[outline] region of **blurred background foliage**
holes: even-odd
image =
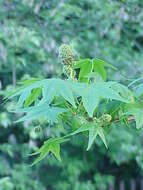
[[[18,115],[11,114],[7,111],[14,103],[3,104],[2,99],[7,89],[13,88],[18,81],[32,77],[44,78],[47,77],[57,77],[61,76],[62,70],[58,60],[58,47],[63,43],[69,43],[76,51],[76,58],[97,57],[107,61],[118,68],[117,72],[109,71],[110,80],[117,80],[127,84],[135,78],[141,77],[143,72],[143,0],[81,0],[79,1],[71,0],[0,0],[0,190],[85,190],[93,190],[97,189],[106,190],[108,185],[123,179],[128,183],[128,179],[134,178],[137,180],[141,179],[143,175],[143,152],[142,148],[143,142],[143,130],[136,131],[134,127],[128,128],[122,124],[113,126],[107,138],[110,149],[106,151],[99,139],[91,151],[86,152],[84,148],[86,143],[79,135],[70,142],[63,146],[62,153],[62,162],[60,163],[50,156],[34,167],[29,167],[32,160],[28,155],[49,136],[49,133],[58,133],[58,131],[53,131],[43,124],[43,130],[41,132],[33,127],[37,124],[29,123],[14,123]]]

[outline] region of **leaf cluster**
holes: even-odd
[[[89,150],[94,142],[97,136],[101,138],[106,148],[108,147],[105,136],[108,130],[114,122],[124,122],[129,127],[130,119],[136,122],[137,129],[142,126],[143,122],[140,118],[142,113],[138,105],[139,105],[133,92],[123,85],[114,81],[106,81],[107,77],[105,66],[115,69],[114,67],[102,60],[96,58],[94,59],[83,59],[75,62],[73,69],[79,69],[78,77],[73,80],[68,79],[64,80],[56,78],[40,80],[34,79],[23,81],[21,86],[17,88],[6,96],[7,99],[17,97],[19,97],[17,103],[16,109],[12,111],[21,113],[25,115],[16,122],[20,122],[28,120],[41,122],[44,121],[52,127],[58,126],[65,129],[64,134],[60,138],[54,137],[48,139],[41,148],[39,148],[35,154],[41,154],[34,163],[34,164],[38,162],[51,152],[53,153],[58,160],[61,160],[60,155],[60,147],[61,143],[66,141],[71,137],[79,133],[88,136],[88,143],[87,150]]]

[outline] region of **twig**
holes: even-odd
[[[16,71],[15,64],[12,64],[12,82],[14,87],[16,87]]]

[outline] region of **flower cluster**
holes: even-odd
[[[74,60],[73,50],[72,50],[71,46],[66,44],[62,44],[59,49],[59,58],[60,58],[62,63],[65,65],[72,65]]]

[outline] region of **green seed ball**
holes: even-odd
[[[104,121],[105,122],[109,123],[112,119],[112,116],[109,114],[104,114],[102,117]]]

